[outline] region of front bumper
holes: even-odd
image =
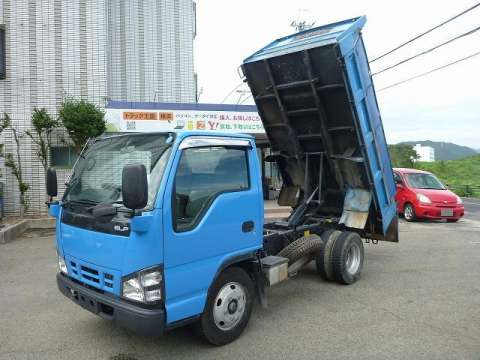
[[[147,309],[137,306],[113,296],[100,293],[78,283],[73,281],[66,276],[59,273],[57,275],[57,284],[60,291],[67,297],[85,309],[103,318],[114,322],[118,325],[139,334],[147,336],[159,336],[163,334],[165,326],[165,313],[163,309]]]
[[[418,218],[437,219],[458,219],[464,216],[464,206],[457,206],[453,208],[451,207],[445,207],[432,205],[419,204],[415,206],[415,214]],[[452,209],[452,216],[442,216],[442,209]]]

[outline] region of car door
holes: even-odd
[[[405,190],[406,192],[405,184],[401,176],[398,172],[394,171],[394,178],[396,186],[397,194],[396,192],[397,211],[402,213],[403,209],[405,200]]]
[[[166,295],[167,321],[169,323],[196,315],[203,311],[208,289],[221,265],[228,259],[251,254],[262,246],[263,212],[263,204],[258,165],[256,155],[248,140],[235,140],[218,142],[214,140],[192,141],[187,138],[182,143],[174,161],[174,174],[170,176],[164,198],[164,259]]]

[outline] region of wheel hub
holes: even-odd
[[[349,274],[354,275],[356,274],[360,266],[361,258],[361,253],[360,249],[358,245],[354,243],[349,249],[346,255],[346,269]]]
[[[235,299],[231,301],[228,305],[228,310],[230,314],[234,314],[236,311],[238,307],[238,303]]]
[[[223,286],[220,290],[215,300],[213,312],[214,321],[217,327],[222,330],[227,331],[235,327],[241,320],[244,314],[246,306],[246,293],[244,288],[240,283],[232,282]]]
[[[410,219],[413,217],[413,211],[411,207],[410,206],[406,206],[404,212],[404,214],[405,218]]]

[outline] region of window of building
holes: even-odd
[[[51,166],[58,168],[72,168],[75,163],[77,156],[75,149],[72,147],[51,147]]]
[[[5,79],[6,77],[6,42],[5,29],[4,25],[0,25],[0,80]]]
[[[192,148],[184,150],[177,171],[175,181],[175,197],[174,226],[177,231],[186,231],[192,229],[199,222],[210,205],[217,196],[223,193],[247,190],[250,186],[248,171],[247,153],[245,149],[218,147],[207,147],[203,148]]]

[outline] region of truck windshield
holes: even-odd
[[[152,207],[170,152],[170,146],[173,141],[173,134],[156,134],[137,134],[117,136],[98,141],[91,145],[79,159],[64,195],[63,201],[93,204],[103,203],[122,204],[122,175],[123,167],[128,164],[142,164],[146,167],[149,189],[147,208]]]
[[[428,189],[445,190],[444,185],[436,177],[431,174],[421,173],[408,173],[407,176],[407,180],[411,187],[421,189]]]

